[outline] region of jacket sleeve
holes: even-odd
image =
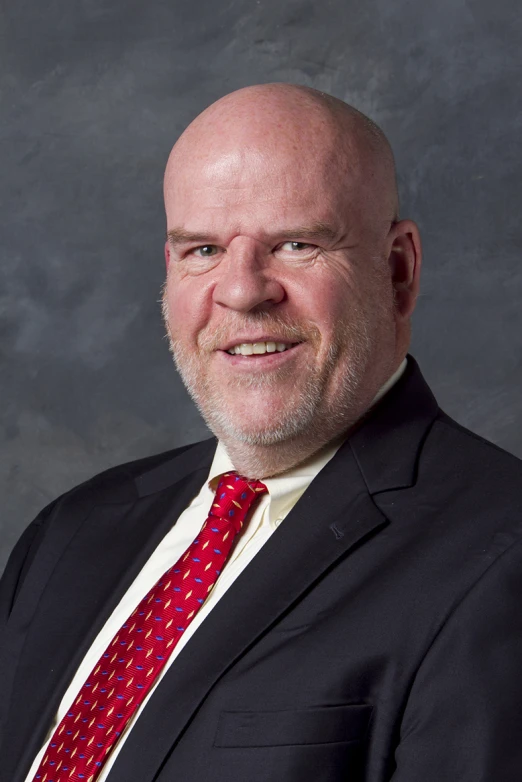
[[[520,540],[511,545],[489,568],[455,609],[429,649],[415,677],[402,722],[400,742],[396,751],[396,769],[391,782],[517,782],[522,779],[522,544]]]

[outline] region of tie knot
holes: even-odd
[[[214,501],[211,510],[211,514],[228,520],[232,522],[238,533],[241,528],[248,512],[259,497],[268,492],[267,487],[260,481],[250,480],[234,471],[223,474],[218,484]]]

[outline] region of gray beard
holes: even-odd
[[[232,412],[224,406],[222,397],[215,384],[200,374],[200,362],[181,346],[180,342],[171,337],[168,327],[168,314],[164,303],[164,319],[166,323],[170,348],[175,364],[184,384],[210,430],[225,444],[234,441],[250,447],[265,448],[285,443],[291,448],[292,442],[301,452],[303,448],[302,437],[319,444],[316,449],[350,426],[356,418],[356,403],[360,394],[360,385],[372,352],[372,344],[363,318],[354,318],[358,326],[346,327],[329,349],[324,367],[319,371],[315,370],[308,376],[296,403],[290,407],[268,428],[255,431],[241,428]],[[326,385],[345,344],[351,347],[351,360],[345,374],[342,390],[333,408],[322,410]],[[290,373],[285,367],[278,371],[265,375],[253,374],[248,377],[237,377],[232,381],[238,390],[253,388],[272,388]],[[251,322],[267,321],[290,338],[288,325],[283,326],[274,315],[262,312],[248,316]],[[303,334],[303,329],[299,329],[299,336]]]

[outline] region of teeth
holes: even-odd
[[[267,342],[260,342],[256,343],[243,343],[230,348],[227,352],[232,355],[240,355],[249,356],[254,354],[257,355],[261,355],[267,353],[280,352],[284,352],[289,346],[283,343]]]

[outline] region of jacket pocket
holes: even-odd
[[[372,707],[366,704],[351,704],[345,705],[293,710],[255,712],[249,711],[226,711],[221,713],[213,746],[227,748],[324,744],[342,742],[355,742],[363,740],[368,728]]]

